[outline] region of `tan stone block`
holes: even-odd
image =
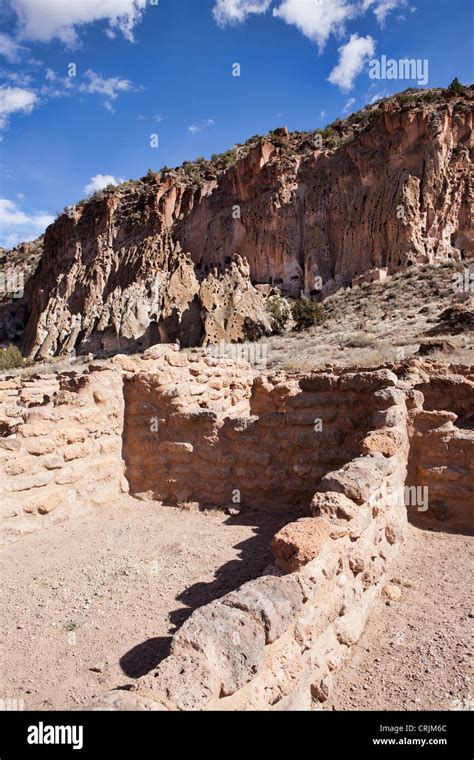
[[[331,526],[324,521],[317,518],[303,518],[285,526],[275,535],[272,541],[272,550],[278,567],[286,572],[293,572],[317,557],[324,545],[331,535]]]

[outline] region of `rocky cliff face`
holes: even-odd
[[[24,330],[27,305],[23,297],[25,286],[31,278],[38,265],[43,253],[43,236],[34,241],[22,243],[11,250],[0,248],[0,345],[3,341],[6,345],[13,342],[21,342]]]
[[[440,90],[389,99],[319,133],[291,133],[282,129],[238,147],[220,160],[187,165],[134,183],[128,183],[76,207],[58,219],[45,235],[43,260],[29,285],[25,300],[28,319],[24,344],[25,353],[44,356],[73,350],[124,349],[176,338],[188,345],[219,339],[242,340],[252,331],[268,329],[264,299],[254,285],[267,282],[280,287],[283,293],[292,296],[346,285],[366,270],[386,266],[390,274],[415,264],[473,257],[474,237],[471,222],[471,184],[473,89],[467,89],[463,95]]]

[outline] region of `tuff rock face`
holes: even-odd
[[[312,133],[289,133],[284,128],[235,150],[233,166],[210,162],[171,170],[139,182],[127,183],[64,214],[46,232],[42,262],[29,284],[24,305],[29,316],[24,343],[25,354],[45,356],[77,350],[123,350],[178,338],[187,346],[218,339],[240,340],[269,328],[263,295],[252,286],[262,282],[279,286],[285,296],[322,290],[324,295],[375,268],[387,268],[389,275],[415,264],[471,257],[474,253],[474,238],[470,220],[473,90],[468,88],[462,96],[439,90],[433,100],[421,97],[407,104],[394,97],[332,126],[329,136]]]
[[[40,300],[36,320],[34,311],[25,337],[28,354],[42,358],[52,355],[69,353],[77,348],[98,353],[144,349],[157,343],[169,343],[179,340],[182,346],[204,345],[221,341],[237,342],[270,332],[272,320],[265,307],[265,298],[250,283],[247,263],[237,255],[220,277],[212,272],[203,280],[198,280],[191,257],[183,253],[179,246],[164,248],[161,237],[158,241],[145,241],[139,253],[136,248],[126,255],[126,262],[119,262],[116,254],[109,250],[98,256],[89,269],[80,261],[74,261],[67,275],[62,275],[53,297]],[[133,262],[134,254],[138,255],[139,268]],[[70,282],[77,285],[71,290]]]

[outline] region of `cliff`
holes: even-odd
[[[35,356],[81,351],[140,349],[155,342],[179,338],[186,346],[218,339],[242,340],[268,330],[263,294],[254,286],[264,282],[279,287],[284,295],[327,293],[347,284],[369,269],[387,267],[389,275],[413,265],[472,258],[474,247],[471,213],[472,183],[470,172],[473,144],[472,122],[474,90],[468,87],[461,95],[449,90],[407,92],[376,104],[322,131],[289,133],[284,127],[208,161],[202,160],[109,189],[63,214],[45,233],[43,258],[27,287],[24,304],[27,319],[24,353]]]

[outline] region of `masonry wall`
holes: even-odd
[[[132,493],[148,492],[151,498],[173,502],[198,502],[201,506],[239,503],[244,506],[278,510],[291,506],[300,512],[308,514],[311,500],[323,476],[330,470],[341,467],[360,452],[360,444],[370,428],[371,416],[381,405],[369,388],[359,387],[360,381],[349,376],[340,382],[332,375],[322,375],[312,378],[288,380],[280,374],[255,377],[248,369],[241,367],[236,381],[236,364],[222,362],[216,368],[215,361],[195,354],[189,367],[181,365],[180,372],[164,367],[158,378],[143,372],[125,381],[125,416],[124,459]],[[171,354],[164,358],[167,363],[187,360],[181,355],[175,357]]]
[[[259,578],[194,613],[174,637],[170,654],[154,672],[140,681],[138,697],[166,709],[191,710],[222,709],[309,709],[312,700],[325,701],[329,691],[332,671],[343,663],[351,647],[359,638],[374,600],[385,581],[390,561],[403,541],[407,519],[405,504],[389,505],[382,494],[402,490],[406,477],[409,441],[405,395],[396,388],[397,378],[390,371],[342,375],[317,375],[299,380],[299,393],[294,386],[285,403],[308,394],[335,391],[358,394],[371,431],[359,440],[358,457],[323,477],[309,504],[311,517],[304,517],[284,527],[274,538],[273,547],[277,569],[276,574]],[[252,396],[251,407],[260,409],[255,396],[265,400],[263,414],[278,414],[260,389]]]
[[[445,375],[430,378],[430,382],[418,384],[414,393],[416,403],[410,414],[412,440],[409,463],[409,482],[427,488],[429,495],[429,507],[426,512],[414,514],[414,519],[422,525],[427,521],[440,521],[461,529],[472,529],[474,517],[474,388],[473,375]]]
[[[93,366],[66,373],[11,377],[0,381],[0,492],[1,500],[0,523],[0,544],[8,543],[66,516],[70,517],[99,505],[115,500],[121,489],[123,476],[122,447],[123,409],[122,374],[116,367]]]
[[[431,509],[439,496],[447,505],[450,519],[472,522],[474,482],[472,414],[473,373],[445,374],[420,383],[421,366],[399,370],[399,377],[388,369],[365,372],[316,373],[307,377],[287,378],[282,373],[258,375],[248,364],[214,360],[201,351],[178,352],[176,347],[158,346],[147,351],[143,360],[122,357],[66,373],[4,379],[0,384],[0,451],[2,542],[13,540],[54,520],[116,500],[122,491],[178,502],[196,500],[200,505],[229,503],[229,491],[241,490],[241,505],[275,509],[293,507],[296,517],[273,537],[274,570],[193,613],[174,637],[170,656],[137,684],[138,692],[125,700],[107,696],[97,707],[180,710],[237,709],[302,710],[328,697],[332,672],[341,665],[360,636],[373,603],[387,580],[391,561],[403,543],[407,521],[403,487],[427,482]]]

